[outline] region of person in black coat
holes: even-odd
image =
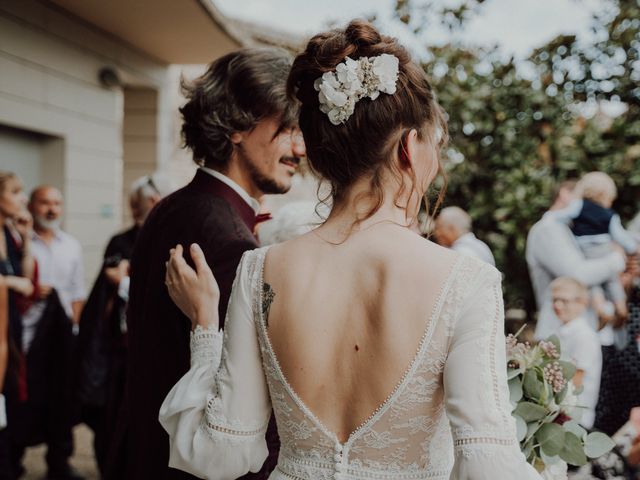
[[[159,407],[171,388],[189,369],[190,322],[173,303],[164,284],[165,266],[171,248],[178,244],[186,246],[196,242],[201,246],[221,288],[220,319],[224,318],[236,270],[242,254],[258,245],[254,232],[259,205],[256,199],[265,194],[283,193],[288,190],[300,159],[306,152],[297,124],[297,104],[286,96],[286,81],[292,61],[290,54],[281,48],[240,49],[211,63],[205,74],[190,84],[182,84],[188,102],[180,109],[183,119],[182,132],[185,146],[192,150],[194,161],[201,166],[191,183],[161,201],[151,213],[140,231],[131,260],[131,286],[127,316],[128,334],[127,378],[117,434],[109,454],[107,478],[132,479],[152,478],[156,480],[194,478],[183,472],[168,467],[169,439],[158,421]],[[261,472],[245,478],[266,478],[275,465],[278,447],[277,434],[272,427],[269,440],[271,454]]]
[[[126,335],[126,310],[129,286],[129,264],[137,237],[141,227],[153,207],[171,191],[170,181],[160,173],[142,176],[131,185],[129,200],[134,226],[112,237],[107,245],[104,255],[103,266],[95,282],[81,316],[79,345],[77,355],[77,366],[75,391],[77,405],[80,409],[80,418],[94,431],[94,452],[99,470],[104,475],[107,452],[114,435],[123,394],[126,369],[127,340]]]

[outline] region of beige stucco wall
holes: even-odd
[[[39,181],[55,185],[62,190],[66,201],[64,228],[81,242],[84,254],[86,284],[90,286],[98,270],[104,248],[109,237],[131,222],[126,200],[130,181],[157,169],[166,171],[177,188],[191,179],[196,168],[189,152],[180,148],[180,118],[178,107],[184,102],[179,89],[180,75],[192,79],[204,72],[206,65],[167,65],[144,54],[122,41],[44,1],[32,0],[0,0],[0,126],[16,129],[30,144],[21,149],[22,137],[5,132],[0,137],[0,145],[10,145],[12,150],[40,156]],[[286,201],[315,199],[315,183],[309,178],[297,180],[291,194],[266,199],[267,207],[274,212]],[[105,66],[116,67],[125,84],[122,88],[105,88],[98,81],[98,71]],[[224,53],[219,45],[211,45],[211,60]],[[15,159],[3,166],[0,150],[0,168],[16,167]]]
[[[0,0],[0,125],[43,134],[41,181],[55,184],[62,190],[66,200],[65,229],[80,240],[84,251],[87,284],[95,277],[106,242],[111,235],[123,226],[123,179],[128,181],[143,170],[166,166],[175,147],[175,118],[172,109],[177,89],[167,66],[138,52],[123,42],[60,10],[34,0],[7,1]],[[123,73],[126,81],[155,91],[154,106],[147,103],[137,110],[134,102],[128,102],[127,127],[131,148],[135,148],[136,141],[144,146],[131,162],[123,162],[123,122],[125,117],[123,89],[102,87],[98,80],[98,71],[105,66],[115,66]]]

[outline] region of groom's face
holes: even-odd
[[[301,159],[306,153],[302,135],[298,127],[281,128],[280,119],[271,117],[262,120],[251,131],[243,132],[235,138],[239,141],[234,141],[241,166],[248,172],[253,188],[263,194],[278,194],[285,193],[290,189],[293,177],[299,165]]]

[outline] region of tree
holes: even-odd
[[[445,205],[457,205],[468,210],[474,220],[474,230],[493,248],[499,268],[505,273],[505,298],[508,307],[525,308],[531,315],[535,307],[525,260],[525,244],[528,231],[550,204],[552,191],[557,181],[577,177],[589,171],[600,170],[610,174],[616,182],[620,195],[614,207],[626,220],[639,210],[640,200],[640,1],[609,1],[613,15],[602,14],[594,18],[595,42],[586,46],[573,36],[560,36],[534,50],[527,60],[534,75],[523,77],[514,59],[503,60],[496,49],[469,49],[454,45],[430,48],[433,60],[424,65],[442,105],[448,114],[451,142],[445,154],[449,183]],[[416,2],[397,0],[396,7],[398,18],[419,34],[426,11],[433,19],[436,1]],[[438,9],[438,15],[450,29],[458,28],[472,15],[480,14],[484,2],[476,0]],[[606,101],[624,105],[627,109],[616,118],[608,118],[600,112],[594,116],[586,115],[589,109],[596,110]]]

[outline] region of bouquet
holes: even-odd
[[[560,359],[561,349],[559,339],[554,336],[533,346],[517,341],[517,334],[507,336],[507,365],[511,403],[514,408],[512,414],[516,422],[518,439],[523,452],[529,462],[548,479],[566,479],[567,464],[581,466],[587,463],[589,458],[596,458],[613,449],[614,443],[606,434],[598,432],[589,433],[579,425],[582,409],[578,404],[580,391],[571,381],[576,372],[576,367],[571,363]]]

